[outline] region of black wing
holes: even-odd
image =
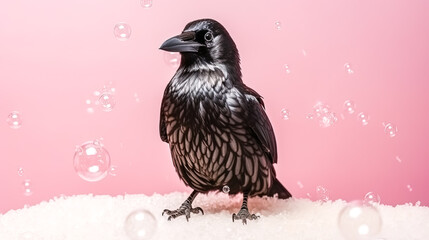
[[[270,158],[272,163],[277,163],[277,149],[275,135],[271,124],[268,117],[265,112],[264,103],[262,98],[257,92],[250,88],[246,86],[245,89],[246,94],[254,97],[255,98],[249,97],[247,98],[249,109],[249,124],[252,130],[262,145],[263,149]]]
[[[161,140],[168,143],[168,140],[166,127],[165,123],[164,108],[164,101],[165,97],[163,97],[162,104],[161,103],[160,118],[159,129]]]

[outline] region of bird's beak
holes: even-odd
[[[167,40],[161,45],[160,49],[163,50],[171,52],[198,52],[199,48],[200,47],[205,45],[195,41],[195,32],[188,31],[190,32],[184,32],[181,34],[171,38]]]

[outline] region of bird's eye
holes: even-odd
[[[213,34],[211,32],[207,32],[204,36],[204,39],[209,42],[213,40]]]

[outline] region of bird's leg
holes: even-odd
[[[165,209],[162,214],[163,216],[165,213],[170,216],[168,218],[169,222],[170,220],[182,215],[185,215],[187,221],[189,221],[190,215],[191,212],[197,214],[200,212],[204,215],[203,211],[200,207],[192,208],[192,203],[195,198],[198,194],[199,192],[195,190],[191,193],[191,194],[185,201],[177,210],[173,210]]]
[[[232,216],[233,223],[234,221],[235,220],[242,220],[243,224],[247,224],[247,219],[252,220],[259,218],[260,217],[254,214],[250,214],[247,205],[248,193],[246,192],[244,193],[243,194],[243,202],[240,210],[236,215],[235,212]]]

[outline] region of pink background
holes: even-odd
[[[164,53],[158,49],[164,40],[181,32],[187,22],[206,17],[217,19],[229,30],[240,51],[245,82],[264,96],[268,114],[276,132],[279,149],[278,177],[295,196],[317,199],[316,186],[328,188],[330,199],[362,199],[367,192],[374,191],[380,195],[382,203],[392,205],[420,201],[424,205],[429,205],[428,183],[429,159],[429,96],[428,66],[429,60],[428,1],[347,0],[317,1],[304,0],[284,1],[203,1],[196,0],[168,1],[154,0],[152,8],[142,8],[138,0],[126,1],[77,0],[71,1],[46,0],[32,1],[17,0],[0,2],[0,213],[61,195],[86,194],[163,193],[188,190],[175,174],[167,144],[161,142],[158,132],[159,111],[162,94],[175,69],[164,62]],[[72,165],[75,146],[102,136],[118,173],[93,184],[78,177]],[[92,114],[87,112],[86,99],[94,100],[93,92],[110,82],[116,88],[116,105],[112,112],[103,112],[97,106]],[[327,103],[339,118],[333,127],[321,128],[315,120],[305,119],[317,101]],[[113,34],[113,26],[119,22],[127,22],[133,29],[128,41],[118,41]],[[11,129],[5,120],[11,111],[20,111],[23,121],[21,129]],[[383,121],[397,124],[398,132],[393,139],[384,133]],[[347,99],[356,102],[356,113],[348,114],[342,106]],[[33,195],[24,197],[22,182],[30,178]],[[358,112],[364,112],[370,116],[369,125],[363,126],[357,119]],[[283,108],[290,110],[290,120],[283,120],[279,111]],[[355,74],[347,74],[344,63],[349,63]],[[18,175],[18,168],[24,168],[23,176]],[[281,30],[276,29],[276,22],[281,22]],[[288,64],[290,73],[286,72],[284,64]]]

